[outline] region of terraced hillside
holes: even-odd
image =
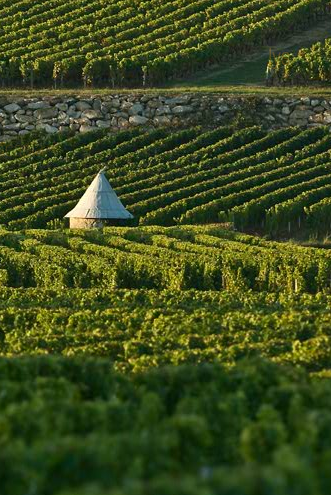
[[[322,42],[314,44],[309,48],[300,49],[298,54],[286,53],[271,59],[268,64],[269,80],[269,85],[310,85],[320,83],[331,83],[331,39],[329,38]]]
[[[256,0],[252,1],[242,0],[168,0],[164,2],[157,0],[131,2],[126,0],[116,2],[77,0],[38,1],[20,0],[16,1],[0,0],[0,73],[2,81],[5,85],[24,83],[44,85],[67,82],[74,84],[88,82],[126,86],[156,85],[174,77],[184,77],[199,69],[226,61],[290,33],[318,21],[329,9],[329,0]]]
[[[251,228],[274,233],[307,227],[321,233],[329,231],[330,223],[324,220],[329,217],[331,184],[331,138],[327,126],[302,131],[297,127],[268,132],[258,127],[251,127],[236,131],[230,126],[203,132],[199,127],[173,132],[164,129],[148,132],[135,129],[110,135],[105,131],[78,135],[60,134],[51,137],[27,136],[24,140],[3,144],[0,156],[0,223],[12,229],[43,227],[64,216],[75,204],[99,170],[107,165],[107,176],[122,201],[142,225],[165,225],[234,221],[236,227],[243,230]]]

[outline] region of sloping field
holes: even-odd
[[[268,242],[217,227],[179,227],[107,228],[103,230],[0,232],[0,383],[0,478],[2,495],[134,495],[174,494],[185,495],[257,495],[329,494],[329,462],[331,390],[330,288],[331,256],[329,251]]]
[[[330,30],[331,18],[329,14],[325,19],[315,23],[306,29],[297,31],[281,39],[276,39],[274,43],[259,47],[250,53],[246,54],[245,58],[239,58],[222,66],[196,72],[188,78],[184,80],[173,81],[167,85],[172,85],[176,88],[185,87],[210,88],[217,88],[223,91],[228,86],[233,85],[234,90],[246,90],[248,87],[253,93],[254,87],[256,92],[260,91],[263,87],[266,92],[270,92],[281,85],[279,80],[270,78],[266,87],[266,70],[271,54],[272,59],[286,53],[292,53],[296,56],[303,49],[307,49],[320,42],[324,43],[325,39],[330,37]],[[305,86],[311,95],[314,90],[314,85],[308,86],[310,84],[314,84],[308,79],[300,78],[292,78],[292,84],[297,84],[300,88],[300,92],[303,93]],[[319,77],[315,80],[321,82],[317,86],[315,83],[315,88],[322,92],[322,88],[327,89],[328,80],[322,81]],[[284,87],[282,84],[279,94],[286,94],[286,86],[290,90],[289,80]],[[279,62],[282,58],[285,64],[285,57],[279,57]],[[321,65],[323,64],[323,59],[320,59]]]
[[[23,83],[44,85],[66,82],[74,84],[88,82],[126,86],[156,85],[175,77],[184,77],[199,69],[222,63],[247,52],[261,45],[269,44],[276,39],[280,39],[297,29],[304,28],[318,21],[329,8],[329,0],[221,0],[173,0],[161,2],[157,0],[131,2],[127,0],[115,2],[78,0],[36,1],[22,0],[16,1],[0,0],[0,75],[5,86]]]
[[[271,59],[268,65],[270,73],[269,81],[270,85],[306,85],[320,83],[331,83],[331,38],[327,38],[322,42],[317,43],[308,48],[302,48],[297,55],[290,53],[283,54]]]
[[[173,290],[197,289],[204,290],[239,290],[301,292],[315,293],[328,289],[330,285],[331,263],[331,252],[326,249],[309,248],[261,240],[251,236],[239,234],[216,227],[179,227],[167,228],[154,227],[122,228],[109,227],[102,230],[76,230],[64,231],[30,230],[19,232],[1,231],[0,242],[1,282],[3,286],[28,288],[33,287],[63,289],[67,287],[88,288],[168,289]]]
[[[163,129],[147,132],[135,129],[111,135],[104,131],[74,136],[63,134],[46,138],[38,136],[25,138],[24,143],[14,142],[3,145],[0,155],[0,223],[12,229],[44,227],[55,219],[61,219],[75,204],[100,169],[106,165],[109,180],[123,202],[140,223],[146,225],[165,225],[234,221],[237,229],[253,228],[273,233],[307,226],[321,232],[328,231],[330,224],[324,222],[330,211],[331,173],[331,137],[327,127],[304,130],[292,128],[269,132],[253,127],[235,131],[231,126],[217,129],[203,132],[200,127],[172,132]]]
[[[16,356],[26,354],[96,355],[110,358],[121,371],[137,371],[167,364],[211,362],[218,361],[232,366],[241,356],[258,355],[285,363],[300,364],[314,372],[330,369],[331,342],[329,337],[330,309],[331,251],[266,241],[214,227],[189,227],[106,228],[101,232],[97,230],[61,231],[30,230],[24,233],[0,232],[0,303],[1,337],[0,352],[2,356]]]
[[[276,363],[299,365],[303,367],[311,374],[330,374],[331,362],[331,340],[328,332],[331,322],[331,295],[285,294],[247,292],[223,291],[134,290],[109,288],[89,289],[67,289],[65,296],[62,289],[30,288],[26,289],[1,287],[0,292],[0,315],[2,323],[1,357],[35,356],[55,354],[70,358],[91,356],[109,359],[116,370],[127,373],[138,373],[156,367],[219,362],[232,367],[245,356],[262,356]]]

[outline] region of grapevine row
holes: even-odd
[[[32,85],[70,83],[110,84],[114,86],[155,85],[172,78],[182,77],[211,64],[221,63],[280,37],[314,22],[317,17],[326,13],[330,5],[328,0],[277,0],[271,4],[266,0],[255,0],[251,2],[244,0],[198,0],[191,2],[184,0],[165,1],[161,6],[158,1],[140,2],[133,8],[128,0],[122,0],[110,6],[101,1],[71,0],[67,2],[33,2],[28,0],[24,2],[16,2],[9,7],[1,2],[0,10],[3,14],[0,20],[0,77],[4,84],[17,84],[23,82]]]

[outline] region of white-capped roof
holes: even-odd
[[[75,208],[65,215],[65,217],[72,218],[107,219],[131,219],[134,217],[125,208],[110,185],[102,169],[93,180],[93,181],[75,207]]]

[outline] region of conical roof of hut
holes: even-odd
[[[126,209],[118,198],[104,174],[104,170],[101,170],[97,175],[77,204],[65,217],[72,218],[103,219],[130,219],[134,217]]]

